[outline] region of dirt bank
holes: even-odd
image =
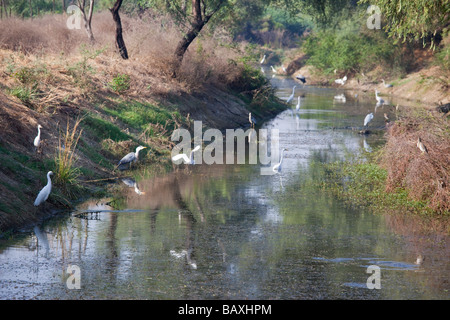
[[[2,129],[0,142],[0,232],[21,227],[53,214],[59,210],[70,208],[73,201],[82,196],[101,194],[103,190],[102,186],[89,181],[110,178],[121,174],[113,169],[120,158],[140,145],[148,146],[140,155],[140,166],[156,162],[170,166],[170,152],[173,146],[169,136],[177,127],[189,127],[194,120],[201,120],[205,126],[221,130],[249,126],[248,115],[250,110],[258,120],[272,117],[283,109],[285,105],[272,96],[270,102],[261,104],[255,100],[243,98],[238,90],[222,85],[204,83],[200,85],[189,86],[182,80],[174,80],[157,74],[132,77],[127,88],[119,93],[110,87],[112,75],[107,71],[121,63],[120,72],[128,68],[139,69],[139,62],[121,62],[119,58],[102,55],[89,60],[89,68],[97,72],[75,73],[64,62],[56,61],[54,56],[39,57],[32,55],[25,55],[9,50],[0,50],[0,61],[6,62],[0,68],[0,125]],[[54,183],[51,195],[45,205],[35,208],[33,203],[38,193],[46,183],[46,173],[51,170],[56,174],[57,156],[68,123],[72,129],[76,120],[81,118],[80,129],[81,136],[74,154],[77,179],[76,185],[70,188],[63,183]],[[42,146],[36,153],[33,143],[39,123],[42,127],[41,134]]]

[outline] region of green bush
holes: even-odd
[[[130,76],[125,74],[118,74],[109,84],[110,89],[115,92],[120,94],[130,89]]]

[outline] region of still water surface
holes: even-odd
[[[449,239],[445,236],[423,234],[414,227],[421,224],[411,218],[372,213],[345,204],[309,183],[321,177],[313,163],[343,159],[348,155],[369,152],[384,142],[381,134],[358,135],[366,113],[375,111],[375,99],[369,94],[345,92],[347,101],[333,99],[344,90],[299,86],[291,109],[284,112],[261,127],[280,129],[280,146],[287,149],[281,173],[271,176],[260,175],[260,165],[209,165],[181,166],[173,172],[158,175],[130,171],[130,178],[117,182],[115,199],[92,199],[80,205],[77,211],[46,222],[18,239],[0,243],[0,299],[450,299],[449,273],[450,269]],[[381,289],[368,289],[366,270],[372,264],[381,268]],[[293,79],[273,78],[272,82],[281,98],[286,99],[292,92]],[[81,289],[67,289],[68,265],[79,266]],[[389,107],[379,107],[370,126],[381,129],[384,125],[383,112],[395,118]],[[301,96],[301,109],[296,113],[297,96]]]

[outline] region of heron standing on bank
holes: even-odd
[[[147,147],[139,146],[138,145],[135,152],[131,152],[129,153],[120,160],[116,167],[116,168],[120,166],[121,165],[127,164],[129,163],[131,168],[131,163],[134,162],[136,162],[138,159],[139,151],[146,148]]]
[[[54,174],[52,173],[54,172],[50,171],[47,174],[47,184],[39,193],[34,203],[34,207],[35,205],[36,207],[45,202],[48,198],[51,192],[52,188],[52,184],[50,176]]]

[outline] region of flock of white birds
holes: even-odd
[[[51,177],[54,173],[50,170],[47,174],[47,183],[38,194],[34,202],[34,206],[39,206],[47,200],[52,190],[52,182]],[[119,161],[116,167],[128,164],[130,165],[138,160],[140,150],[147,148],[139,145],[134,152],[130,152]],[[200,149],[200,146],[196,146],[190,153],[189,157],[184,154],[178,154],[171,159],[175,162],[182,159],[185,164],[194,165],[195,163],[193,154]],[[42,127],[39,123],[38,127],[38,133],[33,142],[36,151],[40,151],[41,141],[41,131]],[[280,172],[282,167],[283,156],[286,149],[281,149],[279,162],[272,167],[273,172]],[[373,113],[368,113],[364,119],[364,127],[367,127],[374,117]],[[389,104],[379,96],[379,92],[375,89],[375,97],[377,101],[377,105]],[[428,153],[427,149],[419,137],[417,143],[417,147],[424,153]],[[292,88],[292,93],[288,98],[286,102],[289,104],[294,100],[296,85]],[[344,85],[347,80],[347,76],[342,77],[344,78],[336,79],[334,83]],[[253,128],[256,123],[255,119],[250,112],[248,118],[252,128]],[[296,79],[300,80],[302,83],[306,83],[306,77],[297,74]],[[342,94],[335,97],[336,100],[346,101],[345,95]],[[297,112],[300,109],[301,105],[300,95],[298,97],[296,108]],[[386,84],[383,78],[383,85],[387,88],[394,86],[391,84]],[[260,62],[262,66],[266,60],[266,55],[264,55]],[[278,71],[272,66],[271,67],[272,71],[274,74]],[[284,73],[288,73],[286,69],[283,65],[282,69]],[[261,67],[262,73],[265,70]]]

